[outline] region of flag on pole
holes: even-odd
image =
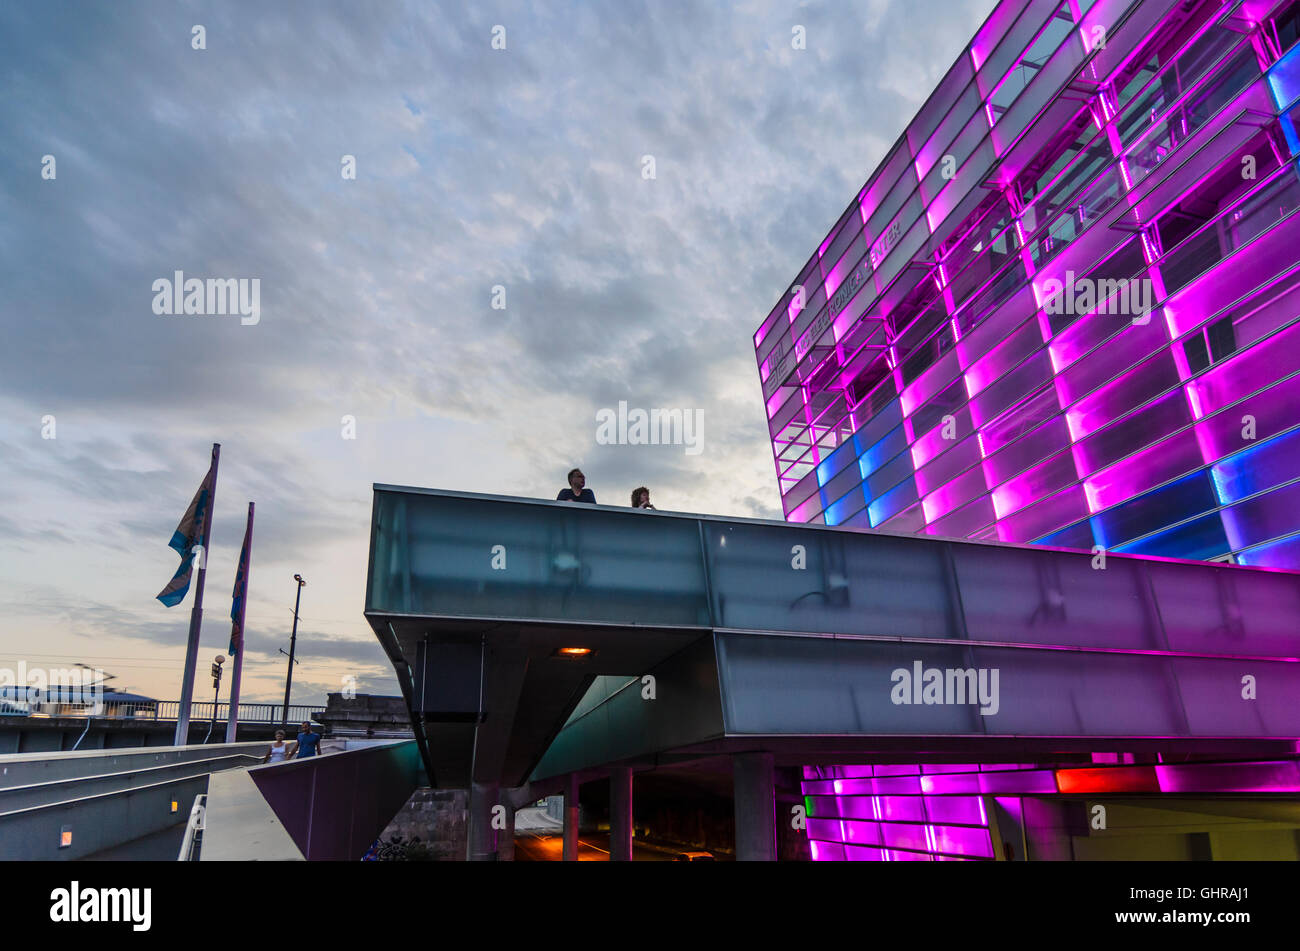
[[[239,654],[242,649],[244,620],[244,610],[247,592],[250,558],[252,523],[252,504],[251,502],[249,520],[239,560],[233,592],[233,598],[231,615],[232,629],[228,653],[233,656]]]
[[[168,544],[180,554],[182,561],[172,579],[156,598],[169,607],[175,606],[183,600],[189,589],[196,547],[204,543],[203,533],[205,527],[207,510],[213,493],[216,471],[215,458],[207,474]]]
[[[229,651],[233,659],[233,670],[230,687],[229,709],[226,732],[226,743],[234,743],[237,739],[239,703],[242,672],[242,654],[244,634],[244,624],[251,560],[251,550],[255,505],[251,500],[248,504],[248,515],[245,538],[241,551],[233,593],[232,616],[232,630]]]

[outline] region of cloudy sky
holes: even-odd
[[[830,3],[433,3],[429,2],[69,3],[31,0],[0,5],[0,627],[0,666],[103,666],[122,688],[177,698],[191,599],[170,610],[153,599],[178,565],[166,543],[207,468],[212,442],[222,443],[200,667],[228,646],[230,594],[248,500],[258,503],[243,699],[280,700],[297,571],[305,577],[293,700],[317,703],[351,674],[362,692],[397,693],[396,681],[362,617],[373,482],[553,498],[573,464],[582,466],[600,501],[625,505],[631,487],[647,483],[661,509],[780,518],[751,335],[994,4],[992,0],[858,0]],[[153,283],[180,270],[188,277],[260,279],[260,318],[155,315]],[[703,411],[703,448],[597,445],[596,412],[618,405]],[[792,49],[793,27],[804,27],[807,49]],[[344,156],[355,157],[355,179],[344,178]],[[344,439],[344,416],[355,418],[355,439]],[[504,287],[504,309],[493,308],[493,287]]]

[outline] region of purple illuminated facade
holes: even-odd
[[[1300,114],[1300,0],[1002,0],[758,330],[754,338],[786,520],[1194,559],[1227,559],[1262,567],[1300,567],[1300,215],[1300,143],[1292,117]]]
[[[932,861],[1015,860],[1029,857],[1067,859],[1086,838],[1071,843],[1069,810],[1059,808],[1064,799],[1113,801],[1112,796],[1163,794],[1197,796],[1300,794],[1300,765],[1295,761],[1120,765],[1054,769],[1031,765],[890,765],[804,767],[803,780],[811,858],[815,861]]]

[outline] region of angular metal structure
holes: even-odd
[[[508,786],[617,763],[767,749],[788,765],[863,762],[879,751],[958,750],[976,759],[1006,762],[1037,752],[1134,749],[1265,756],[1290,753],[1300,732],[1300,630],[1300,573],[1141,558],[742,519],[729,519],[376,485],[366,616],[394,662],[434,784],[498,783]]]

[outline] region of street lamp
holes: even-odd
[[[219,698],[219,693],[222,671],[222,666],[226,659],[224,655],[218,654],[215,658],[211,666],[211,675],[213,679],[214,693],[214,706],[208,733],[205,735],[204,744],[206,744],[212,733],[215,723]]]
[[[292,680],[292,669],[295,662],[294,655],[296,644],[296,630],[298,623],[298,618],[301,590],[305,583],[304,579],[299,574],[295,574],[294,579],[297,583],[297,591],[295,600],[294,617],[291,639],[291,647],[288,655],[289,659],[286,680],[286,687],[281,727],[287,726]]]

